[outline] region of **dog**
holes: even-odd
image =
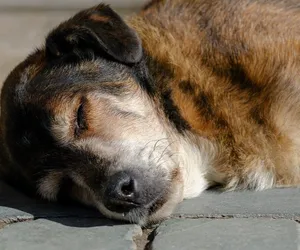
[[[161,221],[169,216],[178,203],[185,199],[196,197],[210,187],[218,186],[225,190],[249,189],[260,190],[276,187],[300,186],[300,7],[296,0],[152,0],[139,13],[123,19],[107,5],[103,4],[81,11],[49,33],[43,46],[32,53],[12,71],[5,81],[1,95],[1,149],[0,166],[2,178],[24,191],[50,201],[76,200],[96,208],[106,217],[145,225]]]

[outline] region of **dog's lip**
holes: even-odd
[[[133,212],[138,210],[143,211],[147,211],[147,216],[149,216],[157,211],[164,203],[163,203],[159,202],[164,200],[165,200],[165,193],[163,192],[157,195],[157,197],[147,204],[141,205],[143,204],[125,201],[115,200],[111,200],[115,203],[113,205],[107,204],[104,203],[104,206],[109,210],[125,216]],[[124,210],[124,204],[126,204],[128,208]],[[158,201],[159,203],[161,205],[158,205]]]
[[[104,205],[107,209],[113,212],[120,213],[120,214],[124,214],[128,213],[134,209],[138,209],[138,208],[142,207],[141,204],[133,202],[125,201],[127,200],[121,200],[113,199],[108,202],[105,202]]]

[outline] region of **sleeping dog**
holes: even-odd
[[[246,189],[260,190],[274,187],[299,186],[300,180],[300,8],[297,0],[153,0],[138,13],[124,20],[108,6],[103,4],[81,11],[49,33],[43,46],[31,54],[13,70],[4,83],[1,99],[1,147],[0,154],[2,178],[25,191],[51,201],[73,199],[96,208],[107,217],[124,220],[143,225],[159,221],[169,216],[176,205],[184,199],[195,197],[208,188],[217,185],[225,190]]]

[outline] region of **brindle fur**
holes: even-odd
[[[300,179],[298,130],[300,117],[297,110],[299,100],[298,71],[299,33],[298,24],[300,17],[300,9],[296,1],[257,1],[253,0],[233,1],[165,1],[161,0],[148,5],[138,17],[134,17],[131,21],[144,43],[144,47],[147,52],[155,81],[159,94],[167,92],[182,117],[189,125],[192,132],[213,141],[218,147],[218,159],[213,166],[218,173],[224,173],[226,185],[234,183],[235,187],[257,187],[256,183],[246,179],[248,175],[257,171],[271,172],[274,177],[274,185],[299,185]]]
[[[103,190],[108,178],[118,171],[141,172],[145,181],[146,197],[159,194],[154,204],[146,209],[136,210],[124,219],[142,224],[157,221],[169,215],[176,204],[183,199],[199,195],[204,189],[217,184],[227,189],[238,189],[249,188],[258,190],[281,186],[300,186],[300,102],[299,69],[300,9],[297,1],[263,0],[153,0],[138,14],[126,19],[127,24],[104,4],[81,12],[51,32],[46,41],[46,45],[32,54],[9,75],[2,90],[1,109],[1,173],[6,180],[50,200],[71,197],[98,208],[109,217],[123,219],[120,215],[109,211],[102,206]],[[85,115],[79,118],[74,115],[81,104]],[[81,119],[79,128],[76,120]]]

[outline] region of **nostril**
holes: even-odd
[[[123,200],[123,201],[134,202],[137,197],[137,182],[135,178],[125,172],[121,172],[112,176],[108,184],[105,195],[110,199]]]
[[[105,191],[103,200],[104,204],[109,210],[117,212],[126,212],[130,210],[140,206],[139,196],[140,197],[138,188],[139,184],[139,179],[134,176],[136,175],[126,172],[120,172],[111,176],[108,183]]]
[[[129,181],[122,184],[121,187],[121,193],[125,196],[130,197],[134,195],[136,188],[136,184],[134,180],[132,179],[129,180]]]

